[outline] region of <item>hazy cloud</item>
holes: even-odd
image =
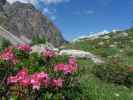
[[[33,4],[37,1],[35,0],[6,0],[10,3],[13,3],[17,1],[19,1],[23,3],[32,3]]]
[[[84,14],[90,15],[96,13],[92,10],[88,10],[84,12],[86,13]]]
[[[53,20],[56,20],[57,19],[56,15],[54,15],[50,17],[52,21]]]
[[[91,15],[95,13],[93,10],[84,10],[82,11],[77,11],[72,14],[76,15]]]
[[[46,7],[43,9],[43,13],[48,14],[55,14],[56,13],[56,9]]]
[[[17,1],[19,1],[23,3],[30,3],[34,4],[39,1],[43,2],[47,5],[54,4],[56,4],[64,2],[69,2],[71,0],[6,0],[10,3],[13,3]]]
[[[98,0],[101,5],[106,6],[110,4],[113,0]]]

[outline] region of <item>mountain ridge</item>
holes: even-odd
[[[98,32],[92,32],[88,34],[90,35],[86,35],[80,36],[78,37],[73,39],[72,42],[81,41],[79,40],[88,39],[95,39],[103,35],[105,35],[111,33],[111,32],[115,33],[119,30],[115,30],[115,29],[111,31],[105,30]]]
[[[16,2],[12,4],[7,3],[4,7],[5,12],[8,16],[9,17],[5,17],[5,16],[1,14],[0,19],[0,25],[10,32],[14,34],[14,35],[19,37],[24,36],[29,39],[31,40],[34,37],[32,36],[46,37],[48,41],[49,42],[56,46],[60,46],[61,44],[65,43],[65,39],[64,39],[60,30],[55,26],[51,20],[50,20],[38,10],[31,4],[27,4],[18,2]]]

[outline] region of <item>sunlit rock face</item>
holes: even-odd
[[[2,26],[9,31],[15,35],[19,37],[23,36],[22,35],[30,39],[32,39],[33,36],[46,37],[49,42],[56,46],[59,46],[65,42],[63,36],[62,37],[61,33],[57,27],[44,15],[31,4],[16,2],[12,4],[7,3],[4,7],[5,11],[8,16],[9,17],[3,18],[3,19],[0,24]]]

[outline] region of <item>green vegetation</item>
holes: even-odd
[[[108,82],[114,83],[118,85],[124,85],[128,87],[130,87],[132,84],[133,86],[133,84],[129,77],[131,75],[129,74],[133,74],[133,73],[131,73],[128,71],[128,69],[129,69],[127,65],[126,65],[120,61],[119,60],[118,58],[115,58],[111,59],[105,63],[100,65],[95,65],[94,70],[94,74],[102,80],[104,80]]]
[[[10,44],[10,42],[4,38],[2,37],[0,37],[0,51],[9,46]]]
[[[37,53],[30,53],[31,49],[32,48],[28,45],[24,45],[22,44],[17,47],[11,48],[6,48],[6,50],[2,51],[0,57],[1,55],[0,64],[0,100],[10,100],[8,99],[17,100],[75,100],[79,99],[81,92],[81,90],[79,82],[79,73],[78,71],[76,59],[72,57],[66,56],[61,56],[55,55],[55,52],[47,49],[40,55]]]
[[[67,89],[66,88],[66,92],[62,92],[66,95],[70,97],[68,97],[69,99],[67,100],[120,100],[133,100],[133,29],[128,29],[130,30],[115,32],[117,33],[111,33],[107,35],[104,35],[99,38],[95,39],[82,40],[74,43],[68,44],[65,45],[65,48],[69,48],[82,50],[91,52],[98,56],[105,61],[105,63],[100,65],[96,64],[90,60],[84,59],[78,59],[79,75],[78,80],[79,78],[79,82],[74,89],[75,90]],[[61,56],[53,57],[53,59],[51,59],[51,63],[47,64],[44,59],[43,59],[35,53],[36,54],[31,54],[30,56],[22,52],[14,51],[15,52],[17,57],[22,59],[22,57],[28,58],[31,60],[23,60],[18,64],[16,64],[16,67],[19,68],[23,66],[31,66],[33,63],[35,67],[30,67],[29,68],[29,73],[32,73],[36,71],[44,70],[43,67],[37,67],[35,66],[40,66],[44,65],[49,66],[49,67],[54,65],[58,62],[62,62],[66,63],[67,59],[68,59],[67,56]],[[0,66],[1,65],[3,69],[0,70],[4,72],[0,74],[2,75],[1,76],[5,75],[5,72],[2,70],[5,70],[9,63],[4,62],[0,62]],[[39,38],[34,38],[34,44],[43,43],[45,43],[45,39]],[[54,93],[55,97],[60,97],[60,94],[55,95]],[[47,92],[45,96],[49,96],[51,95]],[[0,91],[4,91],[2,87]],[[7,70],[11,70],[13,69],[9,69]],[[45,99],[48,100],[50,99]],[[57,100],[59,99],[54,99]]]
[[[107,82],[103,80],[101,80],[94,75],[93,72],[95,64],[91,61],[85,60],[80,60],[82,59],[78,60],[78,62],[81,74],[80,79],[80,83],[83,89],[82,97],[80,98],[83,98],[78,100],[133,100],[133,89],[132,87],[128,88],[126,86],[113,84],[109,82]]]
[[[65,45],[65,48],[69,48],[82,50],[91,52],[101,57],[106,60],[112,57],[118,57],[123,59],[125,64],[126,62],[127,64],[132,66],[133,58],[132,60],[133,56],[133,30],[131,27],[131,29],[124,31],[119,31],[115,33],[110,33],[107,35],[100,36],[100,38],[94,39],[88,39],[87,41],[87,39],[79,41],[69,44]],[[109,37],[107,38],[104,37]]]
[[[79,71],[81,72],[80,77],[80,83],[83,89],[81,100],[133,100],[133,82],[132,84],[133,76],[132,68],[133,64],[133,28],[130,29],[125,31],[120,31],[115,33],[111,33],[107,35],[100,36],[100,38],[94,39],[86,39],[69,44],[65,45],[65,48],[69,48],[87,51],[91,52],[97,55],[106,61],[104,62],[106,63],[99,65],[98,65],[89,60],[85,60],[81,59],[78,60],[80,70]],[[107,37],[109,38],[104,38]],[[131,70],[128,69],[130,68]]]
[[[32,41],[32,45],[39,44],[45,44],[47,42],[47,38],[45,37],[40,37],[37,35],[38,36],[33,36]]]

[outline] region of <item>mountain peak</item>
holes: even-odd
[[[31,4],[27,4],[19,2],[16,2],[12,4],[6,8],[5,6],[5,12],[9,16],[0,22],[1,27],[2,26],[10,32],[19,37],[23,36],[21,35],[28,37],[26,38],[32,39],[32,37],[37,36],[42,37],[46,37],[48,41],[56,46],[58,46],[64,43],[64,39],[59,29],[44,15]]]

